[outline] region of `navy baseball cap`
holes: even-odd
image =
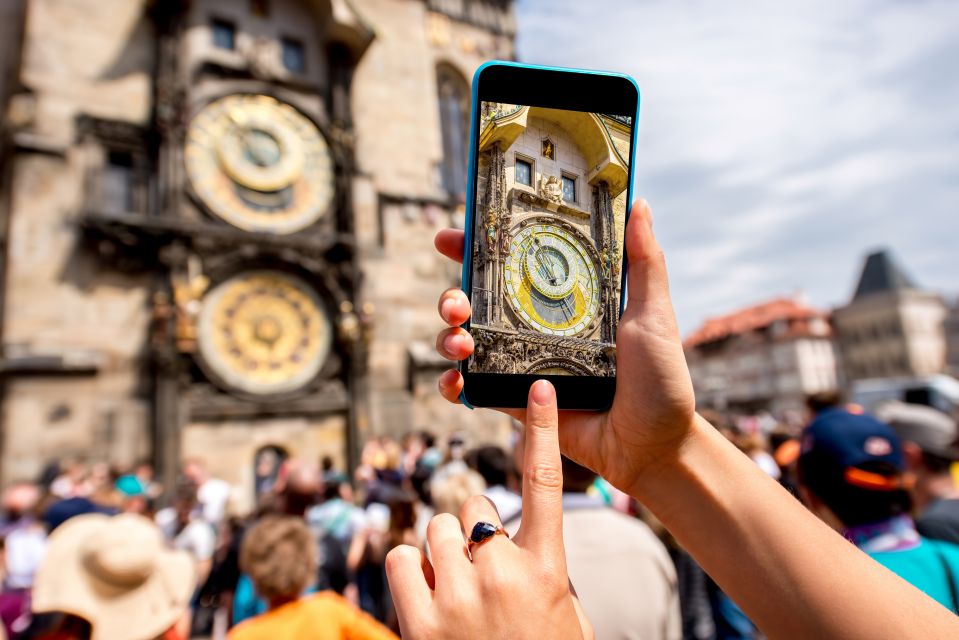
[[[799,460],[799,470],[804,483],[819,495],[842,485],[873,491],[893,491],[909,489],[911,479],[904,474],[905,468],[901,444],[895,432],[889,426],[869,415],[852,413],[838,408],[822,412],[803,432]]]
[[[61,500],[48,507],[43,516],[43,520],[47,527],[48,533],[52,531],[71,518],[82,515],[93,513],[112,515],[116,514],[118,510],[98,505],[85,497],[73,497]]]

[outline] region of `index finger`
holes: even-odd
[[[559,442],[558,415],[555,389],[548,381],[538,380],[531,386],[526,414],[526,438],[523,474],[521,545],[562,567],[563,553],[562,506],[562,472]]]
[[[459,263],[463,263],[464,239],[464,231],[455,229],[442,229],[436,235],[434,241],[435,246],[440,253],[454,261]]]

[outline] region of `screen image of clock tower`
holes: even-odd
[[[476,209],[473,218],[472,316],[470,330],[476,345],[469,367],[470,372],[520,374],[614,376],[616,371],[615,333],[619,316],[623,246],[627,199],[632,117],[497,103],[481,103],[477,166]]]

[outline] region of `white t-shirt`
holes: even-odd
[[[173,548],[189,552],[197,561],[205,561],[211,559],[215,550],[216,537],[212,526],[208,523],[201,519],[194,519],[173,539]]]
[[[178,533],[176,532],[177,524],[177,518],[175,509],[168,507],[157,512],[154,519],[164,536],[174,548],[189,552],[198,561],[209,560],[215,551],[216,541],[216,535],[213,526],[201,517],[197,516],[192,517],[191,521]]]
[[[34,523],[24,526],[18,526],[8,533],[5,539],[5,558],[6,576],[5,585],[12,589],[27,589],[32,587],[35,575],[41,564],[46,553],[47,537],[43,527]]]
[[[232,491],[231,485],[222,479],[210,478],[201,485],[197,492],[197,499],[201,506],[204,519],[208,522],[217,525],[222,521],[226,510],[226,506]]]

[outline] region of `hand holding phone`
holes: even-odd
[[[561,411],[559,436],[563,453],[575,461],[594,470],[623,491],[635,496],[642,476],[658,464],[673,461],[695,418],[695,399],[670,298],[665,259],[653,233],[651,212],[647,203],[641,200],[633,205],[625,236],[625,245],[628,256],[628,300],[617,331],[618,381],[611,409],[601,412]],[[461,289],[449,289],[439,299],[440,315],[449,326],[437,338],[437,351],[448,360],[463,361],[473,352],[473,343],[461,326],[471,312],[470,303]],[[436,238],[436,249],[451,259],[462,262],[462,231],[449,229],[440,232]],[[440,392],[449,402],[459,403],[465,379],[459,370],[448,370],[439,379]],[[524,409],[502,409],[524,423],[526,418]],[[450,335],[459,337],[451,350],[446,340]]]

